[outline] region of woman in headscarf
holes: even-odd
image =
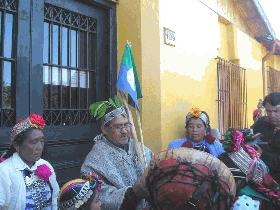
[[[101,181],[98,175],[97,175],[93,172],[87,176],[83,179],[78,179],[72,180],[63,185],[60,191],[59,200],[59,210],[101,210],[101,203],[98,198],[98,192],[101,188]]]
[[[185,123],[186,133],[186,137],[179,139],[177,139],[173,141],[169,144],[168,149],[183,147],[193,148],[202,151],[207,152],[217,157],[219,155],[224,152],[224,150],[221,143],[210,133],[211,129],[209,122],[209,117],[207,113],[197,108],[192,108],[190,112],[187,114]]]
[[[21,120],[13,127],[11,135],[11,145],[7,153],[0,158],[0,169],[1,173],[0,178],[0,209],[3,210],[27,209],[38,210],[42,210],[57,209],[57,200],[59,192],[59,188],[54,170],[50,163],[42,159],[41,160],[44,144],[44,136],[42,131],[45,125],[45,122],[42,116],[35,114],[31,114],[27,119]]]

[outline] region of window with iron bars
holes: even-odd
[[[267,76],[267,89],[268,93],[277,92],[279,92],[280,90],[280,71],[277,70],[271,67],[268,67]]]
[[[44,109],[43,114],[48,125],[72,125],[80,123],[84,124],[93,122],[93,118],[89,113],[88,108],[95,98],[96,68],[96,41],[97,19],[80,14],[49,4],[45,3],[44,10],[45,17],[44,26],[44,61],[43,80],[44,84],[43,97]]]
[[[16,28],[17,24],[18,0],[1,0],[0,3],[0,81],[2,85],[0,87],[0,127],[9,127],[14,125],[16,120],[15,103],[15,71],[16,51],[15,53],[17,35]]]
[[[219,127],[220,133],[223,134],[230,128],[241,129],[247,127],[247,97],[246,74],[246,69],[243,68],[231,62],[217,56],[217,66],[218,88],[218,105],[219,113],[218,111]]]

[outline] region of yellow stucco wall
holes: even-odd
[[[267,53],[264,47],[255,40],[244,33],[244,22],[240,19],[240,28],[233,24],[226,24],[220,21],[219,15],[197,0],[172,0],[172,4],[169,0],[121,0],[117,7],[118,45],[118,60],[120,64],[126,40],[131,42],[144,98],[140,99],[141,115],[144,139],[145,144],[155,152],[166,149],[169,142],[184,135],[185,131],[184,124],[186,113],[193,107],[199,107],[210,115],[211,127],[218,128],[217,78],[216,57],[218,56],[228,60],[234,60],[242,67],[247,69],[248,111],[248,125],[253,124],[252,113],[262,95],[262,59]],[[164,44],[163,26],[175,31],[176,37],[175,47]],[[280,61],[279,57],[272,56],[266,63],[278,68],[280,67]],[[232,12],[237,12],[232,8]]]
[[[262,45],[252,38],[243,32],[244,28],[241,29],[230,23],[224,24],[226,23],[219,22],[220,32],[220,41],[221,45],[219,51],[219,56],[228,60],[233,61],[242,67],[246,69],[247,73],[247,112],[248,126],[251,126],[253,123],[252,112],[256,109],[259,99],[262,99],[263,92],[262,73],[262,57],[264,57]]]
[[[243,32],[237,29],[237,37],[238,53],[237,55],[240,60],[240,65],[247,70],[247,106],[248,124],[250,127],[253,123],[253,112],[257,107],[259,99],[263,99],[263,94],[262,71],[262,59],[265,55],[262,54],[262,45],[255,40],[250,37]]]
[[[242,67],[246,69],[247,73],[247,112],[248,126],[251,126],[253,123],[253,112],[257,107],[259,99],[263,99],[263,91],[262,68],[262,58],[269,52],[261,44],[254,39],[243,32],[244,31],[231,24],[226,24],[219,22],[221,41],[220,39],[221,47],[219,50],[219,56],[229,60],[239,60],[238,64]],[[264,66],[279,66],[280,62],[279,56],[272,56],[265,62]]]
[[[159,11],[159,5],[158,0],[137,0],[133,1],[129,0],[121,0],[117,7],[117,19],[118,41],[118,61],[120,66],[124,48],[127,40],[131,42],[133,54],[138,72],[143,95],[143,99],[139,99],[141,111],[141,115],[144,143],[153,151],[159,151],[162,149],[161,136],[161,99],[160,90],[161,86],[160,79],[160,67],[159,24],[159,19],[158,15]],[[137,121],[135,121],[136,129],[137,127]],[[139,133],[138,131],[138,139],[140,139]]]
[[[217,93],[216,64],[215,59],[217,56],[217,51],[219,39],[218,16],[199,2],[195,0],[173,0],[172,4],[167,0],[160,1],[160,28],[161,32],[160,43],[160,57],[161,61],[160,65],[161,81],[162,133],[162,149],[166,149],[170,141],[184,136],[185,132],[185,117],[192,107],[198,107],[209,114],[212,127],[218,127],[217,112]],[[175,47],[164,44],[163,26],[176,32],[176,40]],[[202,13],[204,18],[200,17]]]

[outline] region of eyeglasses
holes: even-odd
[[[112,130],[121,131],[123,128],[128,131],[130,129],[132,125],[131,123],[126,123],[124,124],[118,124],[111,127],[110,127]]]

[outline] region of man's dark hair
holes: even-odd
[[[280,105],[280,92],[273,92],[271,93],[265,97],[263,102],[263,106],[265,106],[266,103],[270,103],[273,107],[274,106]]]

